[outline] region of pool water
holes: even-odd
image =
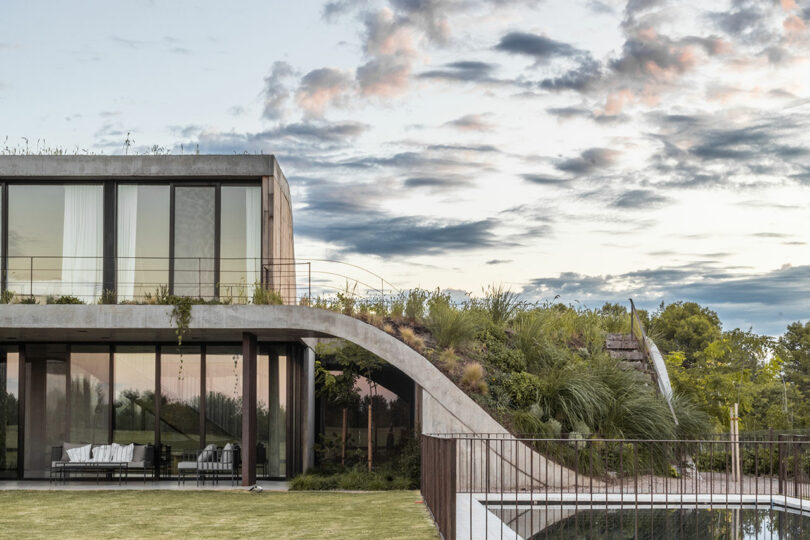
[[[508,508],[493,509],[494,513],[523,538],[540,539],[579,539],[583,538],[604,539],[718,539],[793,539],[810,538],[810,514],[776,507],[762,506],[730,506],[662,508],[638,507],[600,507],[588,508],[550,505],[546,507]]]

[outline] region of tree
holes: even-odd
[[[785,361],[785,376],[787,380],[798,386],[802,393],[806,395],[810,392],[810,321],[804,324],[797,322],[788,325],[786,332],[778,341]]]
[[[341,366],[341,375],[335,375],[324,368],[322,364],[318,361],[316,368],[318,380],[321,384],[321,394],[339,403],[343,409],[341,464],[345,465],[345,453],[348,407],[356,404],[360,398],[356,388],[357,379],[361,376],[365,377],[369,383],[370,393],[368,412],[368,433],[367,444],[369,471],[373,465],[373,399],[376,394],[376,384],[371,377],[385,364],[384,360],[354,344],[346,342],[338,342],[338,344],[320,348],[319,355],[333,355],[335,360]]]
[[[355,388],[358,375],[354,370],[343,370],[338,376],[332,373],[324,367],[319,359],[315,364],[316,382],[319,388],[319,396],[337,404],[342,410],[341,453],[341,465],[345,467],[346,444],[348,425],[348,409],[358,402],[359,396]]]
[[[786,428],[790,425],[782,379],[782,358],[774,352],[774,341],[768,337],[736,329],[724,334],[693,354],[691,363],[686,361],[686,353],[678,351],[668,354],[666,360],[669,374],[676,392],[688,395],[712,416],[718,426],[729,428],[729,409],[735,403],[739,403],[743,430],[764,429],[770,427]]]
[[[721,324],[717,313],[694,302],[676,302],[666,306],[662,303],[658,312],[653,316],[649,329],[650,334],[664,353],[671,353],[677,351],[683,352],[684,361],[687,366],[695,360],[695,354],[707,348],[709,344],[721,338]]]

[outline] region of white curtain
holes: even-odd
[[[245,237],[246,279],[248,290],[255,283],[260,282],[261,234],[261,188],[247,188],[245,191],[246,200],[245,213],[245,226],[246,224]]]
[[[77,296],[86,302],[90,302],[100,295],[102,284],[103,191],[102,186],[84,185],[66,185],[65,189],[64,216],[62,253],[62,275],[61,294]]]
[[[136,244],[137,217],[138,203],[138,185],[120,184],[118,188],[117,255],[118,279],[117,284],[118,298],[122,300],[132,300],[135,292]]]

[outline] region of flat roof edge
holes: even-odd
[[[149,155],[127,156],[83,156],[77,155],[43,156],[36,155],[22,156],[0,156],[0,179],[94,179],[117,178],[173,178],[250,177],[275,176],[275,155],[243,155],[169,155],[153,156]]]

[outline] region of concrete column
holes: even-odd
[[[314,466],[315,422],[315,384],[314,380],[315,376],[315,353],[313,349],[306,347],[304,355],[303,368],[304,384],[302,385],[305,390],[302,397],[303,407],[303,419],[302,448],[303,454],[302,459],[303,473]]]
[[[243,372],[242,376],[243,386],[243,407],[242,414],[243,418],[241,455],[242,459],[242,486],[250,486],[256,484],[256,457],[257,435],[257,418],[256,414],[257,400],[257,340],[256,335],[244,332],[242,342]]]

